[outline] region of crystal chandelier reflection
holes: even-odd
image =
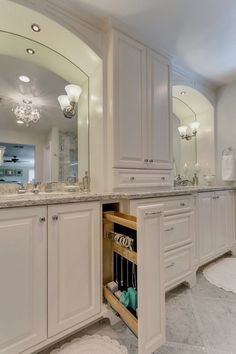
[[[24,124],[28,127],[30,123],[37,123],[40,118],[40,111],[36,108],[31,106],[32,101],[25,100],[24,99],[22,104],[20,104],[16,105],[12,110],[16,117],[16,122],[19,124]]]

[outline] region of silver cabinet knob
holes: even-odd
[[[185,206],[187,204],[183,203],[180,203],[180,206]]]
[[[58,216],[57,215],[53,215],[52,218],[52,220],[57,221],[58,220]]]
[[[41,222],[45,222],[46,220],[46,218],[44,217],[40,217],[39,220]]]
[[[163,180],[167,179],[163,176],[162,178],[161,176],[161,180],[165,181]]]
[[[135,180],[135,177],[131,176],[130,179],[131,181]]]
[[[149,160],[148,159],[144,159],[144,162],[147,163],[148,163]]]
[[[175,266],[175,263],[173,261],[172,263],[166,266],[166,268],[171,268]]]
[[[152,212],[145,212],[145,216],[148,216],[157,215],[161,214],[161,211],[154,211]]]
[[[154,162],[153,159],[150,159],[149,162],[152,163]]]
[[[167,232],[175,230],[174,229],[174,227],[170,227],[170,228],[164,230]]]

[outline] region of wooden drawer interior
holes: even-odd
[[[104,235],[103,244],[103,282],[104,286],[103,291],[104,297],[111,307],[115,310],[134,333],[138,336],[138,320],[136,316],[127,308],[122,304],[119,300],[110,290],[106,285],[110,282],[114,280],[114,276],[113,272],[114,268],[114,257],[118,255],[124,259],[132,264],[137,265],[137,252],[128,249],[109,238],[109,234],[115,234],[115,230],[117,225],[122,227],[122,230],[130,231],[132,235],[136,234],[137,226],[137,222],[136,217],[121,213],[117,211],[107,211],[103,213],[103,231]]]

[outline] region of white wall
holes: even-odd
[[[105,119],[106,119],[105,113],[103,110],[103,82],[102,78],[103,74],[103,70],[102,66],[98,66],[96,70],[91,74],[89,81],[89,100],[90,104],[89,111],[89,118],[90,122],[89,133],[90,148],[89,152],[90,160],[90,178],[91,184],[90,186],[92,191],[100,191],[107,190],[107,183],[108,178],[104,172],[107,166],[105,168],[105,160],[107,155],[106,144],[107,142],[105,138],[106,135],[104,131],[107,128]]]
[[[30,145],[34,145],[35,147],[35,179],[41,181],[43,180],[44,152],[45,142],[45,138],[43,135],[37,134],[27,131],[27,127],[24,131],[16,131],[10,130],[0,129],[0,142],[4,143],[25,144]]]
[[[179,136],[178,127],[181,125],[180,120],[173,112],[173,155],[176,171],[174,171],[174,173],[181,174],[182,161],[181,160],[181,141]]]
[[[51,181],[56,182],[58,181],[59,163],[59,132],[58,127],[53,127],[49,133],[47,138],[47,142],[45,146],[44,153],[45,162],[43,167],[44,173],[44,181]],[[49,161],[46,160],[49,159]]]
[[[236,80],[230,84],[222,87],[218,89],[217,94],[216,119],[217,141],[217,174],[218,180],[221,180],[221,163],[222,151],[226,148],[231,146],[236,152]]]
[[[88,81],[86,81],[82,88],[82,92],[79,100],[78,107],[78,121],[77,125],[78,133],[77,131],[78,141],[78,177],[81,182],[84,176],[85,176],[85,172],[89,170],[89,130],[88,126],[89,116],[88,108],[89,110],[88,103]]]

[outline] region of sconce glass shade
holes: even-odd
[[[186,126],[182,126],[178,127],[178,129],[180,136],[185,136],[187,132],[188,127]]]
[[[68,84],[70,85],[65,86],[65,90],[68,96],[70,102],[72,102],[77,103],[79,100],[80,95],[82,91],[81,87],[77,85],[72,84]]]
[[[6,147],[5,149],[5,146],[0,146],[0,165],[3,164],[4,161],[3,160],[4,155]]]
[[[195,122],[190,123],[190,127],[193,132],[196,132],[198,129],[200,125],[201,124],[197,121],[193,121]]]
[[[70,106],[70,102],[68,96],[66,95],[61,95],[57,97],[59,98],[58,99],[60,106],[62,110],[63,111],[66,107]]]

